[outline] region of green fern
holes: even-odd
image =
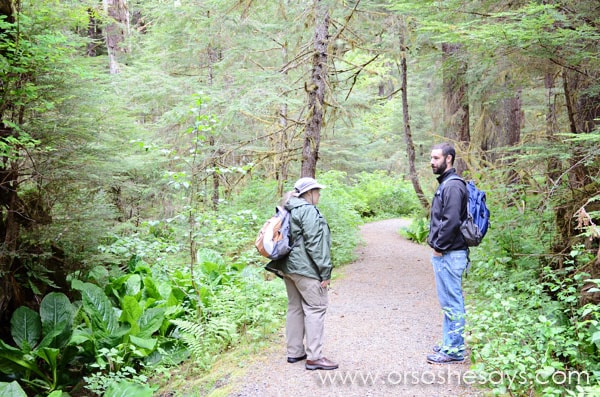
[[[187,346],[191,354],[199,365],[205,369],[210,368],[213,360],[217,353],[221,352],[236,343],[239,337],[234,323],[229,318],[215,318],[205,323],[196,322],[185,320],[172,320],[172,323],[178,327],[178,331],[181,339]]]
[[[239,336],[236,330],[235,322],[228,318],[217,318],[211,320],[207,325],[207,334],[209,337],[210,342],[212,346],[220,346],[220,350],[225,349],[237,343]]]
[[[176,319],[170,321],[178,327],[180,337],[187,346],[193,356],[198,357],[203,356],[205,350],[204,329],[204,325],[199,323],[193,322],[186,320],[180,320]]]

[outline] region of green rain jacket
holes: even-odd
[[[310,204],[304,199],[296,197],[291,197],[284,207],[291,213],[290,228],[293,248],[289,255],[281,259],[272,261],[267,264],[266,269],[279,275],[283,274],[297,274],[322,281],[331,279],[332,266],[330,254],[331,242],[330,229],[325,219],[315,206]]]

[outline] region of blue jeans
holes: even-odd
[[[468,266],[468,250],[457,250],[447,252],[441,256],[432,255],[432,261],[436,284],[437,293],[439,302],[444,314],[443,321],[443,337],[441,349],[442,352],[454,358],[463,358],[465,349],[463,333],[465,325],[465,316],[464,299],[462,291],[462,277]]]

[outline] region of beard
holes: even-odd
[[[446,163],[445,162],[437,166],[432,166],[432,170],[435,175],[441,175],[446,171],[447,167]]]

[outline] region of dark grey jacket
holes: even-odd
[[[437,251],[443,253],[453,250],[466,250],[468,247],[461,233],[460,228],[461,222],[467,218],[467,206],[468,194],[465,183],[461,180],[455,179],[446,182],[442,188],[442,184],[452,175],[456,174],[455,169],[451,168],[437,178],[440,185],[437,190],[432,201],[430,216],[430,229],[427,241],[430,246]]]
[[[300,198],[292,197],[285,205],[286,209],[291,212],[290,226],[292,243],[295,246],[288,256],[282,259],[269,262],[266,269],[277,273],[281,272],[287,274],[298,274],[323,281],[331,278],[332,265],[330,256],[331,242],[330,229],[325,219],[315,206]]]

